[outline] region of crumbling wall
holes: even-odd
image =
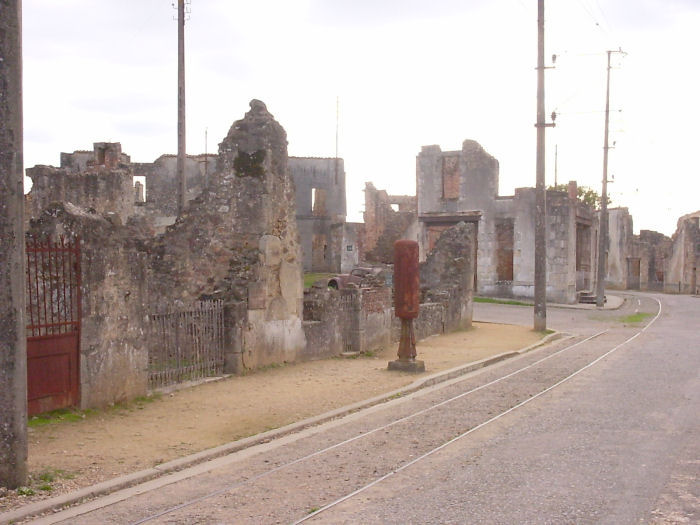
[[[51,204],[56,202],[69,203],[85,208],[94,210],[100,214],[110,213],[117,215],[123,223],[134,214],[133,174],[127,165],[119,164],[117,168],[103,165],[89,167],[83,171],[74,171],[70,169],[39,165],[26,170],[27,175],[32,179],[32,188],[26,199],[26,212],[30,218],[36,218]]]
[[[476,267],[476,252],[477,228],[474,223],[461,222],[442,233],[434,248],[420,268],[420,280],[424,298],[423,302],[441,303],[445,305],[444,331],[469,328],[472,324],[474,271]]]
[[[384,190],[377,190],[372,183],[367,182],[365,188],[365,210],[363,214],[365,226],[363,245],[363,253],[359,255],[361,259],[366,261],[387,264],[393,261],[393,245],[395,241],[403,238],[406,231],[416,218],[416,198],[412,196],[398,195],[390,195]]]
[[[344,160],[339,158],[289,157],[289,171],[294,183],[295,192],[296,219],[299,232],[303,258],[303,270],[309,272],[340,272],[341,260],[340,244],[333,242],[332,231],[337,225],[345,222],[346,214],[346,198]]]
[[[204,297],[247,302],[247,327],[244,333],[244,359],[247,366],[254,367],[276,362],[294,361],[306,345],[301,323],[302,309],[301,262],[294,209],[293,185],[287,170],[287,144],[285,131],[269,112],[262,102],[254,100],[244,118],[235,122],[220,145],[216,173],[210,182],[210,189],[192,201],[185,212],[153,243],[150,263],[151,279],[150,293],[156,301],[163,303],[179,300],[186,303]]]
[[[330,244],[334,268],[339,268],[339,273],[348,273],[360,264],[360,255],[364,250],[363,245],[365,226],[363,223],[348,223],[344,222],[331,225],[330,232]]]
[[[137,249],[134,240],[140,236],[137,231],[106,219],[102,216],[67,203],[53,205],[43,212],[32,224],[29,234],[34,239],[53,238],[62,235],[70,239],[80,237],[82,275],[81,279],[82,311],[80,335],[80,379],[82,408],[99,407],[146,394],[148,381],[148,350],[144,335],[144,322],[147,300],[145,281],[145,255]]]
[[[133,176],[144,176],[146,183],[146,208],[145,212],[155,217],[157,223],[172,224],[177,216],[178,206],[177,155],[164,154],[151,163],[133,163]],[[199,155],[186,155],[184,168],[186,183],[186,201],[189,202],[201,194],[207,187],[216,170],[217,162],[217,155],[211,154],[203,154]]]

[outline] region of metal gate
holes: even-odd
[[[27,347],[27,366],[28,414],[32,415],[51,410],[77,405],[80,399],[79,378],[79,348],[81,309],[80,290],[80,254],[78,238],[70,242],[62,237],[56,242],[31,239],[26,242],[27,270]]]
[[[158,313],[149,315],[148,330],[149,354],[149,388],[156,388],[222,374],[224,362],[223,340],[224,336],[223,303],[220,299],[210,301],[199,301],[190,306],[171,306]]]

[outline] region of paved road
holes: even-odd
[[[463,377],[317,427],[95,501],[38,521],[44,523],[292,523],[302,520],[319,523],[700,523],[700,493],[697,482],[700,466],[698,403],[700,399],[700,299],[686,296],[649,296],[641,294],[629,298],[622,310],[599,312],[549,308],[548,325],[573,335],[554,344]],[[532,312],[529,308],[479,304],[474,318],[531,324]],[[624,318],[638,310],[656,315],[660,303],[661,313],[639,324]]]

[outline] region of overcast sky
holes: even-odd
[[[535,186],[537,0],[192,0],[186,30],[187,114],[187,149],[190,154],[205,152],[205,129],[209,129],[207,150],[214,153],[233,121],[243,117],[252,98],[262,99],[288,133],[290,156],[335,156],[336,102],[339,98],[339,155],[346,160],[349,220],[361,220],[364,182],[370,181],[394,194],[415,194],[415,159],[422,145],[439,144],[443,150],[458,150],[465,139],[475,139],[500,162],[500,194],[509,196],[516,187]],[[547,70],[546,113],[557,111],[556,128],[547,130],[547,183],[554,183],[556,144],[558,182],[574,181],[599,190],[602,177],[606,50],[622,48],[628,55],[613,54],[612,76],[609,173],[615,180],[609,187],[614,205],[629,207],[636,228],[673,233],[679,216],[700,209],[700,181],[697,156],[700,80],[700,0],[559,0],[546,2],[546,57],[557,54],[555,68]],[[96,141],[118,141],[135,162],[154,161],[160,154],[177,152],[177,26],[171,0],[23,0],[25,166],[59,163],[59,152],[91,148]]]

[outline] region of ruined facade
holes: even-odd
[[[475,141],[465,140],[461,151],[444,152],[437,146],[424,146],[417,158],[417,190],[418,204],[417,225],[408,234],[417,239],[422,248],[421,255],[425,258],[446,226],[462,221],[478,223],[477,293],[488,296],[532,298],[534,294],[534,236],[535,188],[517,188],[514,196],[498,196],[498,161],[490,155]],[[597,220],[593,209],[577,199],[575,183],[570,183],[569,192],[547,191],[547,299],[552,302],[571,303],[577,301],[577,292],[592,289],[595,277],[594,269]]]
[[[673,242],[672,252],[669,258],[665,291],[670,292],[688,294],[700,294],[700,210],[679,218],[676,231],[672,238]]]
[[[26,170],[27,175],[32,179],[32,188],[26,199],[26,214],[30,217],[36,217],[53,202],[69,202],[102,214],[112,214],[118,216],[123,223],[134,214],[133,172],[128,155],[121,152],[121,143],[108,143],[100,142],[94,144],[93,151],[76,151],[72,153],[60,153],[60,167],[38,165]]]
[[[307,272],[340,272],[342,252],[340,248],[350,246],[350,252],[357,252],[357,244],[352,242],[344,242],[346,211],[345,173],[343,158],[313,158],[289,157],[289,172],[294,182],[295,192],[296,216],[303,256],[303,269]]]

